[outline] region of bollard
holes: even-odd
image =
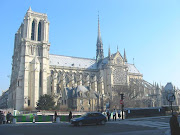
[[[13,124],[16,124],[16,120],[17,122],[16,118],[13,118]]]
[[[33,115],[33,123],[35,123],[35,115]]]
[[[58,116],[56,119],[56,123],[60,123],[60,118]]]

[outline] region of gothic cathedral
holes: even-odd
[[[68,108],[79,111],[95,111],[100,109],[103,110],[107,107],[115,95],[118,95],[114,91],[122,86],[130,86],[132,84],[139,82],[143,83],[143,95],[138,95],[141,99],[152,89],[154,93],[158,93],[151,84],[143,80],[143,76],[134,65],[127,63],[127,59],[125,49],[123,57],[117,48],[117,53],[111,54],[110,49],[107,57],[104,57],[103,48],[103,44],[100,31],[99,16],[98,19],[98,31],[96,49],[96,59],[83,58],[49,54],[50,45],[49,40],[49,22],[46,14],[38,13],[33,11],[29,8],[20,27],[15,35],[14,50],[12,60],[12,71],[9,92],[9,107],[19,110],[23,110],[28,107],[31,107],[34,111],[38,100],[41,95],[48,94],[53,96],[57,106],[59,106],[61,110],[67,110]],[[145,86],[150,85],[151,88]]]

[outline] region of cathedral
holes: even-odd
[[[125,91],[119,91],[124,93],[132,89],[135,96],[141,103],[142,100],[147,101],[147,106],[160,106],[160,102],[157,102],[160,98],[159,90],[151,84],[143,80],[143,76],[133,64],[128,63],[125,50],[123,55],[118,51],[112,54],[109,47],[108,57],[104,57],[103,44],[101,37],[99,18],[98,19],[98,31],[96,47],[96,59],[84,58],[59,55],[49,54],[50,47],[49,38],[49,22],[46,14],[38,13],[29,8],[25,15],[23,22],[15,35],[14,50],[12,60],[12,69],[8,99],[8,106],[17,110],[24,110],[29,107],[35,110],[39,97],[45,94],[53,96],[57,106],[62,110],[66,110],[70,109],[78,111],[91,111],[104,110],[109,107],[116,107],[117,109],[118,103],[114,104],[113,99],[120,95],[116,91],[121,89],[122,87],[127,86]],[[153,98],[154,103],[150,101],[148,101]],[[151,97],[150,95],[156,95]]]

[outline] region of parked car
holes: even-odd
[[[83,115],[78,118],[71,119],[71,124],[80,126],[88,124],[98,124],[105,125],[105,124],[107,121],[106,116],[101,113],[97,112],[90,112],[88,113],[87,113]]]

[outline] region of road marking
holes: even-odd
[[[111,123],[123,124],[132,125],[140,126],[151,127],[161,129],[169,129],[170,127],[169,128],[169,123],[163,122],[159,122],[155,121],[157,122],[149,121],[133,121],[123,120],[125,121],[110,122]]]

